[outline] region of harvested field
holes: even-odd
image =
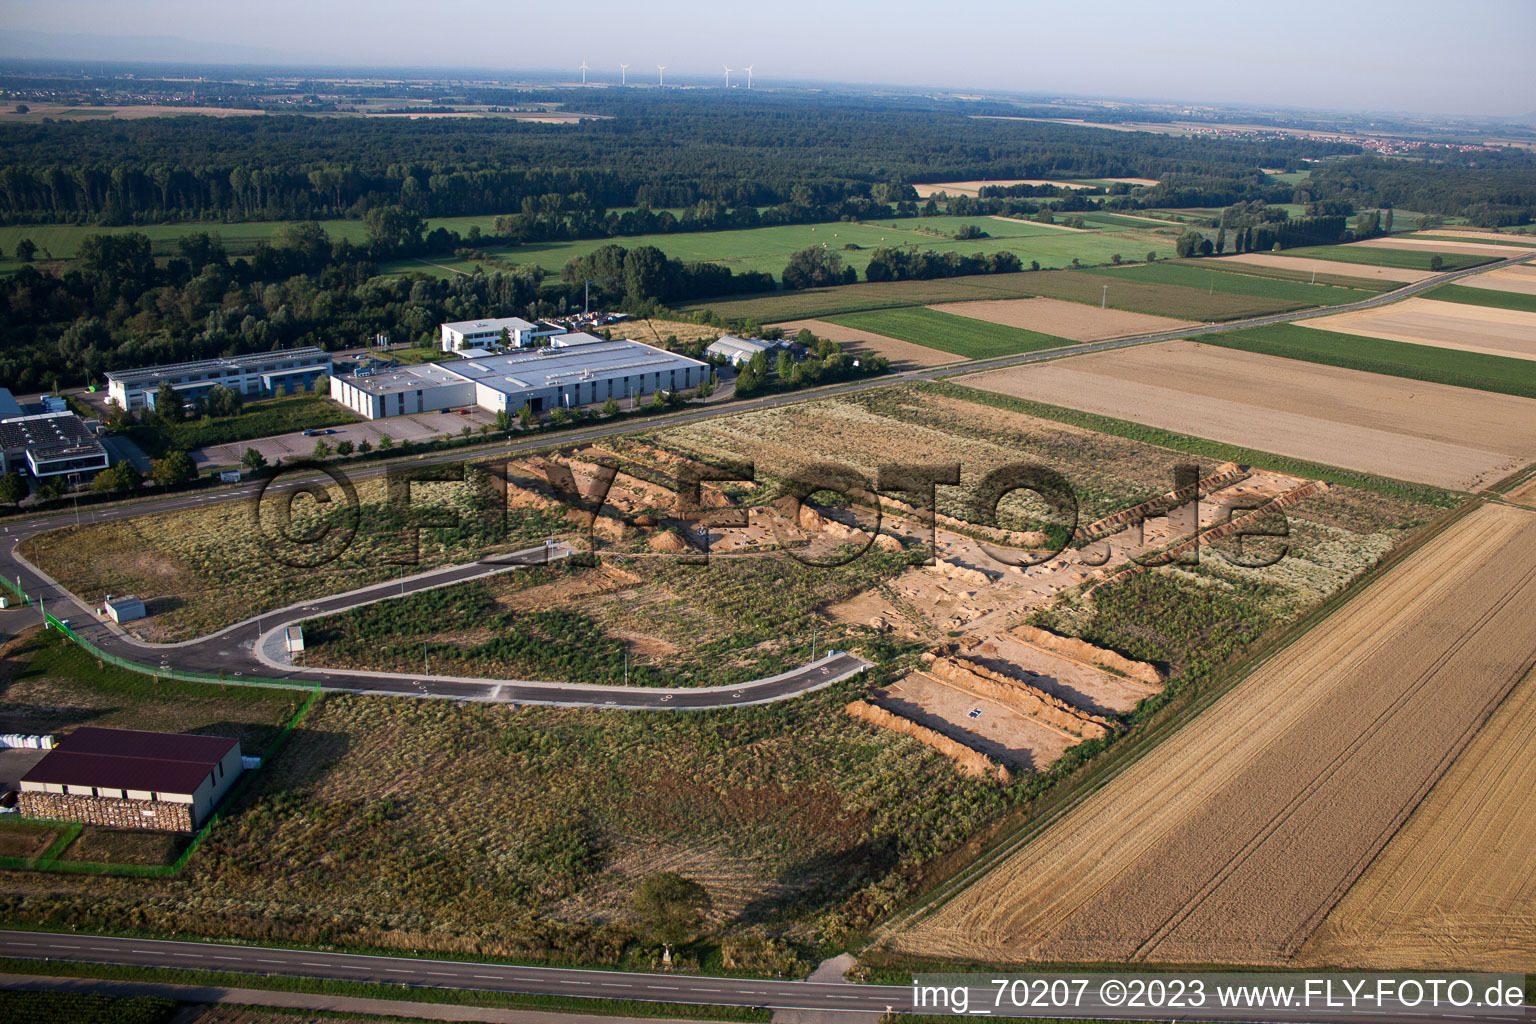
[[[1536,359],[1536,313],[1415,297],[1399,303],[1302,321],[1302,326],[1361,336],[1373,337],[1443,348],[1526,359]]]
[[[1521,294],[1536,295],[1536,267],[1526,264],[1505,267],[1458,279],[1456,284],[1462,286]]]
[[[1475,964],[1480,970],[1526,972],[1536,969],[1536,905],[1529,896],[1536,870],[1531,851],[1536,850],[1536,675],[1534,671],[1520,683],[1301,951],[1307,963],[1383,969],[1455,968]]]
[[[1533,477],[1507,494],[1506,498],[1511,501],[1536,508],[1536,477]]]
[[[1480,242],[1447,242],[1429,239],[1394,236],[1372,239],[1351,243],[1354,248],[1418,249],[1489,257],[1495,259],[1506,259],[1520,255],[1523,251],[1527,254],[1536,254],[1536,244],[1522,251],[1522,247]]]
[[[1497,242],[1509,242],[1536,241],[1528,235],[1464,229],[1453,227],[1446,227],[1432,230],[1408,232],[1406,238],[1427,237],[1446,237],[1463,238],[1469,241],[1486,240]]]
[[[853,355],[884,355],[895,369],[921,368],[963,361],[966,357],[942,352],[910,342],[819,319],[803,319],[776,324],[791,335],[803,328],[811,330],[816,336],[830,339],[841,344]]]
[[[928,307],[936,310],[997,324],[1026,329],[1075,341],[1096,341],[1112,338],[1177,330],[1193,326],[1194,322],[1121,310],[1103,309],[1083,304],[1048,298],[1021,299],[952,303]]]
[[[1282,964],[1291,958],[1536,658],[1536,513],[1491,504],[1475,511],[1368,587],[1339,611],[970,887],[887,943],[904,952],[994,962],[1077,962],[1122,961]]]
[[[1096,187],[1095,183],[1079,182],[1051,179],[1006,179],[1004,180],[981,180],[920,184],[914,186],[919,197],[925,199],[931,196],[944,194],[953,195],[977,196],[982,187],[1005,187],[1019,185],[1041,186],[1045,185],[1065,188],[1086,189]],[[1138,179],[1139,184],[1144,179]]]
[[[1017,397],[1059,404],[1211,439],[1400,479],[1471,490],[1507,475],[1536,454],[1536,401],[1180,341],[1087,355],[1040,365],[996,370],[961,378],[958,383]]]
[[[1326,259],[1303,257],[1289,257],[1282,254],[1258,253],[1244,253],[1220,257],[1220,263],[1235,263],[1277,269],[1297,269],[1316,272],[1320,274],[1337,275],[1361,279],[1407,283],[1411,283],[1435,276],[1433,271],[1343,263]]]

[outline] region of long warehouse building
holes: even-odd
[[[486,410],[518,413],[526,404],[536,414],[559,408],[568,408],[696,387],[710,376],[709,364],[631,340],[605,341],[593,338],[585,342],[433,364],[409,365],[381,372],[364,372],[330,378],[330,396],[367,420],[476,405]]]

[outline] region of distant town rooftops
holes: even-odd
[[[129,387],[151,384],[165,378],[178,377],[194,373],[204,373],[220,370],[249,371],[253,368],[287,360],[301,360],[325,364],[330,362],[330,356],[317,346],[305,346],[298,348],[247,354],[116,371],[108,371],[105,375],[108,380]]]

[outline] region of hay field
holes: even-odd
[[[1415,297],[1390,305],[1301,321],[1303,327],[1450,349],[1536,360],[1536,313]]]
[[[1079,303],[1038,297],[1021,299],[950,303],[928,307],[940,312],[950,313],[996,324],[1026,329],[1075,341],[1091,341],[1176,330],[1196,326],[1196,322],[1114,309],[1103,309]]]
[[[1311,271],[1323,274],[1392,282],[1410,283],[1436,276],[1433,271],[1379,266],[1348,264],[1320,258],[1296,257],[1267,253],[1243,253],[1220,257],[1220,263],[1236,263],[1274,269],[1285,269]]]
[[[968,357],[939,351],[922,345],[819,319],[802,319],[775,324],[791,335],[803,328],[811,330],[817,337],[826,338],[841,344],[853,355],[882,355],[889,359],[892,367],[899,370],[928,367],[966,361]]]
[[[1385,574],[1343,608],[974,884],[888,943],[905,952],[985,961],[1250,963],[1285,964],[1409,814],[1536,655],[1536,513],[1488,504]]]
[[[1521,264],[1497,269],[1459,279],[1455,282],[1461,286],[1529,295],[1536,295],[1536,267],[1526,264]]]
[[[1181,341],[1085,355],[1046,364],[996,370],[960,378],[958,383],[1011,396],[1066,406],[1216,440],[1404,480],[1470,490],[1501,478],[1536,455],[1536,401]]]
[[[1518,256],[1523,252],[1536,255],[1536,245],[1528,249],[1501,244],[1476,242],[1446,242],[1438,240],[1394,236],[1392,237],[1374,238],[1352,243],[1353,247],[1400,249],[1425,249],[1434,251],[1483,256],[1502,259]]]
[[[1465,229],[1449,226],[1438,229],[1408,232],[1406,237],[1411,238],[1427,237],[1434,238],[1463,238],[1469,241],[1484,240],[1505,243],[1531,240],[1529,235]]]
[[[1529,897],[1536,871],[1536,674],[1532,672],[1516,688],[1302,950],[1302,959],[1311,964],[1390,969],[1452,968],[1475,963],[1480,970],[1526,972],[1536,969],[1536,902]]]
[[[1044,185],[1076,189],[1089,189],[1097,186],[1099,182],[1071,181],[1052,179],[1003,179],[991,181],[980,180],[918,184],[913,185],[919,198],[924,199],[937,195],[961,195],[975,197],[983,187],[1005,187],[1019,185],[1040,186]]]

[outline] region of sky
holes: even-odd
[[[331,65],[556,70],[589,63],[591,80],[618,78],[620,62],[629,63],[631,80],[655,80],[656,64],[667,64],[669,80],[723,75],[722,67],[753,65],[757,84],[790,85],[809,80],[946,89],[1244,104],[1339,110],[1512,116],[1536,112],[1536,81],[1530,55],[1536,51],[1536,1],[1516,0],[1096,0],[1092,3],[974,0],[952,5],[912,0],[854,3],[842,0],[759,0],[755,3],[570,0],[267,0],[238,4],[225,0],[61,0],[24,5],[10,0],[5,20],[8,31],[157,38],[155,52],[220,60],[264,60]],[[29,53],[5,45],[4,56],[97,56],[82,42],[24,36]],[[130,60],[137,44],[123,38],[119,51]]]

